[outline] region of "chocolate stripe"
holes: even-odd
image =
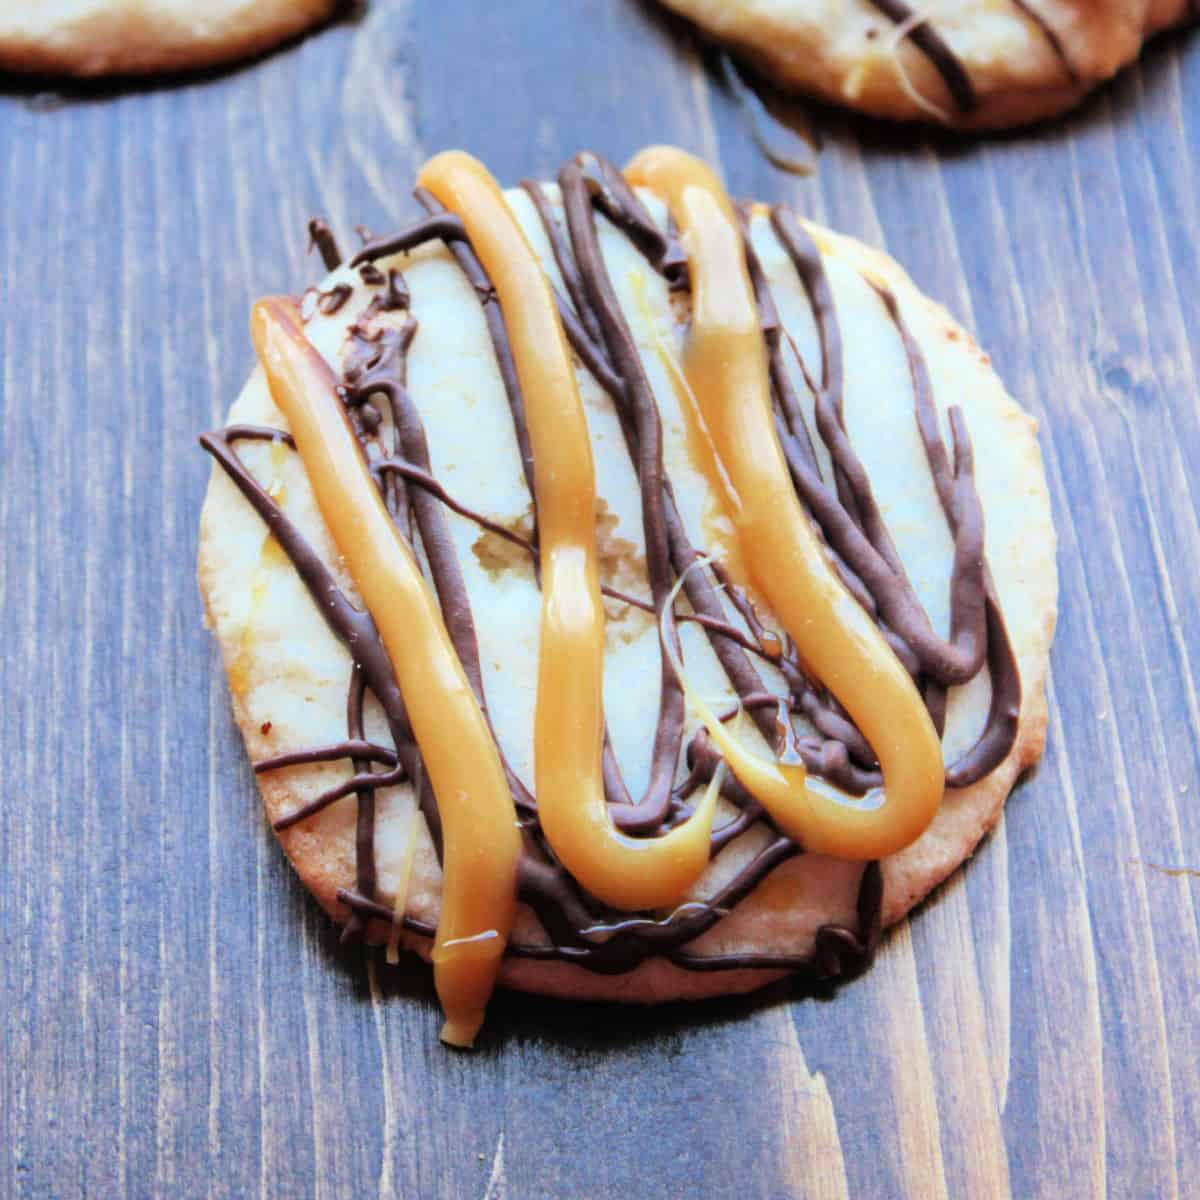
[[[836,392],[825,382],[829,372],[823,371],[823,386],[814,392],[816,423],[838,473],[839,497],[835,498],[823,484],[810,455],[797,456],[786,441],[784,448],[797,490],[828,541],[868,589],[886,625],[912,649],[922,669],[943,684],[962,684],[977,675],[986,655],[982,571],[983,519],[977,504],[971,511],[972,518],[955,525],[955,563],[951,579],[951,636],[947,642],[935,634],[879,510],[868,475],[845,430],[839,387]],[[836,310],[819,252],[813,240],[787,212],[776,210],[771,221],[809,296],[826,362],[834,355],[840,380],[840,340]],[[785,396],[790,386],[778,341],[771,350],[772,375],[789,430],[794,434],[799,405]],[[757,273],[764,293],[770,293],[759,269]],[[937,467],[931,463],[937,484]]]
[[[541,185],[528,179],[522,181],[520,185],[532,202],[551,247],[555,261],[571,299],[574,313],[579,319],[592,343],[598,343],[602,335],[591,308],[587,303],[583,290],[583,284],[563,235],[561,227],[554,215]]]
[[[1061,64],[1070,82],[1077,83],[1081,80],[1079,73],[1066,51],[1065,46],[1059,35],[1044,16],[1039,13],[1028,0],[1011,0],[1014,7],[1035,24]]]
[[[447,242],[448,248],[480,299],[516,430],[523,471],[530,496],[535,494],[535,471],[532,451],[524,415],[524,405],[504,322],[490,280],[466,238],[462,237]],[[417,189],[414,194],[420,204],[433,214],[431,221],[458,221],[447,213],[433,195],[424,189]],[[533,538],[536,542],[536,513]]]
[[[965,67],[941,36],[926,19],[922,19],[909,30],[907,37],[924,55],[939,73],[960,112],[968,114],[979,108],[979,99]],[[902,0],[868,0],[872,5],[896,24],[901,25],[913,18],[916,12]]]
[[[259,484],[238,457],[223,433],[202,434],[200,444],[215,460],[255,510],[295,568],[323,619],[351,656],[353,662],[384,711],[398,758],[410,778],[418,778],[419,756],[402,699],[392,668],[370,615],[354,607],[338,586],[332,574],[297,528]],[[420,796],[421,808],[440,854],[440,821],[431,789],[424,787]]]
[[[339,267],[343,260],[336,239],[327,223],[319,218],[314,218],[309,221],[308,229],[309,235],[309,250],[316,248],[327,271],[331,272]]]
[[[958,546],[960,532],[965,525],[977,522],[980,529],[977,565],[982,589],[988,662],[993,692],[984,728],[974,746],[947,770],[946,780],[949,787],[963,788],[980,779],[1004,761],[1015,742],[1019,724],[1021,692],[1019,671],[982,546],[983,517],[973,481],[973,455],[961,411],[954,407],[949,412],[955,447],[955,466],[952,472],[941,437],[925,357],[909,329],[890,290],[875,288],[903,342],[909,366],[915,400],[916,421],[945,518]],[[955,570],[959,570],[959,555],[956,548]]]

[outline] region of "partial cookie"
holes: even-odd
[[[1194,18],[1197,7],[1189,0],[934,0],[930,3],[875,0],[661,0],[668,7],[692,21],[708,35],[729,45],[781,84],[872,115],[891,119],[933,121],[963,130],[1014,126],[1053,116],[1074,106],[1092,89],[1137,57],[1145,40],[1161,30]]]
[[[0,70],[32,74],[89,77],[184,71],[210,67],[251,57],[301,33],[332,15],[340,0],[40,0],[34,3],[0,5]]]
[[[778,581],[756,561],[707,444],[685,381],[707,318],[693,307],[705,243],[695,231],[676,240],[661,194],[629,191],[611,166],[584,154],[554,184],[507,192],[498,207],[517,221],[565,321],[595,474],[595,523],[587,529],[603,587],[604,790],[610,823],[641,844],[700,819],[711,786],[720,790],[707,864],[677,899],[628,912],[582,888],[564,869],[566,837],[538,819],[535,752],[548,564],[534,565],[556,523],[535,508],[530,481],[549,469],[530,432],[540,418],[511,343],[527,313],[503,310],[510,260],[492,261],[427,192],[430,221],[370,245],[297,302],[274,301],[256,314],[256,336],[282,354],[254,373],[208,448],[218,458],[201,519],[199,581],[268,814],[295,869],[329,913],[373,942],[398,941],[428,956],[443,913],[444,883],[434,836],[441,806],[407,723],[436,684],[404,691],[405,674],[428,647],[412,634],[391,666],[377,627],[359,611],[356,559],[323,518],[310,471],[322,445],[295,445],[277,398],[291,358],[328,385],[316,408],[344,414],[404,544],[412,547],[476,700],[483,699],[524,841],[519,904],[498,979],[509,986],[567,996],[653,1001],[744,991],[796,970],[828,978],[862,969],[880,935],[968,857],[996,819],[1017,777],[1040,757],[1046,728],[1044,685],[1056,610],[1055,540],[1034,422],[1015,404],[972,339],[886,256],[778,210],[754,207],[727,296],[750,280],[756,332],[739,350],[770,371],[772,449],[791,472],[779,519],[796,501],[844,621],[870,624],[881,675],[907,691],[878,728],[945,719],[929,828],[880,864],[810,852],[748,793],[753,767],[719,749],[700,709],[719,710],[737,744],[796,781],[803,761],[814,787],[842,789],[833,808],[895,804],[871,749],[825,684],[846,699],[858,680],[819,680],[765,595]],[[678,628],[683,679],[661,648]],[[351,777],[385,771],[388,785],[352,790]],[[545,445],[555,453],[570,440],[569,395],[560,434]],[[328,264],[338,261],[332,239],[318,231]],[[542,357],[555,358],[556,336],[541,336]]]

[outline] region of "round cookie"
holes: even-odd
[[[932,121],[960,129],[1006,128],[1049,117],[1073,107],[1092,89],[1137,57],[1144,41],[1160,30],[1195,17],[1197,8],[1190,0],[899,0],[661,0],[667,7],[694,22],[705,34],[730,46],[782,85],[885,119]]]
[[[933,406],[935,434],[950,446],[955,407],[974,450],[973,489],[983,513],[988,586],[999,625],[989,619],[986,665],[946,694],[943,748],[952,783],[926,832],[878,866],[799,852],[727,778],[715,824],[729,833],[674,918],[697,936],[656,941],[643,927],[670,927],[669,913],[618,914],[580,893],[549,858],[538,863],[542,887],[524,887],[500,983],[542,993],[648,1002],[750,990],[797,968],[817,977],[852,973],[866,964],[882,929],[901,918],[970,855],[995,820],[1017,777],[1040,757],[1046,729],[1044,686],[1056,610],[1055,540],[1034,422],[1015,404],[970,336],[920,293],[893,260],[856,242],[759,206],[745,213],[767,343],[777,348],[781,386],[798,407],[827,497],[838,494],[829,446],[815,418],[818,394],[834,400],[891,542],[936,637],[948,636],[960,544],[951,533],[916,416],[921,395]],[[419,807],[409,780],[338,798],[299,820],[360,771],[393,769],[395,723],[368,689],[357,721],[356,679],[368,677],[324,612],[335,587],[354,605],[357,592],[317,507],[308,475],[260,368],[231,408],[228,430],[205,439],[217,459],[201,519],[199,582],[230,680],[234,710],[271,819],[292,865],[329,914],[374,942],[399,941],[428,958],[444,886],[429,822],[429,796]],[[503,315],[470,247],[452,228],[429,226],[408,252],[385,239],[368,246],[359,265],[341,265],[299,302],[306,336],[338,378],[367,452],[378,461],[394,429],[377,381],[390,377],[407,405],[407,495],[392,505],[457,628],[469,610],[487,713],[517,791],[531,789],[541,594],[527,545],[534,534],[532,499],[507,374]],[[585,265],[564,215],[562,190],[548,184],[504,193],[568,316],[597,480],[596,532],[607,619],[603,680],[608,742],[630,796],[647,788],[660,721],[660,624],[638,604],[652,595],[644,495],[622,418],[622,380],[589,297],[597,269]],[[662,201],[649,191],[623,198],[614,172],[589,155],[562,179],[578,190],[581,164],[608,216],[588,205],[607,277],[653,396],[662,435],[662,461],[680,533],[701,556],[728,550],[728,524],[671,370],[689,337],[690,291]],[[788,698],[791,735],[811,769],[828,752],[833,775],[848,762],[866,780],[871,768],[828,733],[831,705],[801,706],[807,687],[764,599],[727,559],[685,572],[710,580],[724,633],[685,619],[697,596],[675,602],[689,688],[715,706],[746,702],[737,735],[765,755],[776,705],[731,679],[730,653],[751,665],[763,693]],[[715,755],[690,707],[674,772],[677,796],[699,798],[682,785]],[[294,567],[300,544],[314,551],[326,576],[304,580]],[[994,762],[963,769],[982,736],[991,737]],[[338,253],[324,230],[317,239],[329,265]],[[405,922],[392,924],[399,894]]]
[[[0,70],[40,75],[88,77],[153,74],[211,67],[253,56],[299,34],[332,15],[340,0],[41,0],[37,3],[0,5]]]

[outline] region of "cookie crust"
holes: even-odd
[[[1195,18],[1196,10],[1189,0],[1003,0],[940,0],[897,4],[880,0],[733,0],[661,0],[710,37],[729,46],[779,84],[880,118],[933,122],[964,130],[995,129],[1022,125],[1063,113],[1137,57],[1145,41],[1161,30]],[[970,99],[955,94],[955,63],[968,82]],[[939,64],[940,50],[921,44],[921,33],[936,38],[947,57]]]
[[[948,794],[933,824],[915,844],[883,863],[883,925],[896,923],[970,855],[997,819],[1013,783],[1042,753],[1046,724],[1044,686],[1056,609],[1054,535],[1034,424],[1007,395],[983,354],[944,310],[921,295],[893,259],[811,225],[830,274],[849,343],[887,334],[872,283],[889,288],[929,362],[939,409],[960,404],[978,445],[979,489],[987,520],[987,548],[1020,670],[1023,695],[1016,741],[1003,763],[978,783]],[[349,657],[329,633],[294,575],[269,564],[261,521],[225,476],[215,470],[201,520],[199,582],[231,681],[235,715],[252,760],[343,738]],[[394,260],[409,281],[427,355],[414,361],[411,389],[429,423],[436,473],[501,524],[512,519],[524,502],[511,448],[492,447],[477,494],[469,474],[487,458],[453,446],[457,427],[448,400],[500,392],[478,300],[437,243]],[[692,954],[810,953],[821,924],[852,921],[862,866],[806,855],[784,864],[716,926],[687,947]],[[499,980],[507,986],[555,995],[649,1002],[747,991],[786,973],[769,969],[691,970],[653,957],[625,974],[606,976],[562,962],[508,957]],[[337,893],[354,885],[355,800],[350,797],[279,834],[285,853],[322,906],[339,922],[350,915]],[[262,444],[244,455],[352,595],[296,460]],[[309,337],[330,362],[339,366],[346,332],[378,291],[343,267],[321,285],[324,295],[344,286],[350,295],[332,316],[310,304]],[[806,355],[814,338],[802,328],[803,295],[761,211],[752,221],[755,245],[784,320]],[[295,767],[258,776],[268,817],[276,822],[349,773],[348,765]],[[407,788],[380,789],[377,801],[379,876],[383,897],[397,875],[413,803]],[[492,710],[527,705],[533,672],[522,682],[512,628],[490,635],[481,616],[481,651],[507,658],[485,681]],[[886,441],[870,446],[877,380],[850,367],[847,378],[847,422],[866,459],[885,464],[892,452]],[[407,915],[433,926],[437,918],[441,876],[428,832],[420,818]],[[260,374],[255,373],[230,413],[230,422],[283,426]],[[697,887],[708,895],[760,849],[765,833],[752,831],[721,852]],[[899,477],[891,502],[903,555],[913,555],[915,577],[924,574],[921,523],[909,530],[908,483]],[[948,740],[968,741],[987,688],[952,705]],[[526,197],[514,191],[508,199],[552,275],[553,259]],[[636,560],[636,531],[621,520],[619,495],[602,487],[617,516],[614,542],[626,541],[616,571]],[[638,259],[626,240],[605,224],[602,237],[617,269],[636,273]],[[580,371],[601,460],[607,414],[595,384]],[[545,936],[530,911],[522,908],[513,941],[537,945]],[[505,729],[502,715],[500,738],[520,774],[530,758]],[[653,360],[653,340],[633,307],[626,307],[648,364]],[[428,958],[430,940],[405,930],[402,943]],[[389,924],[372,919],[366,931],[371,941],[386,941]],[[451,344],[468,367],[466,376],[444,360]],[[650,302],[665,321],[672,302],[665,291]],[[939,568],[930,568],[929,595],[945,584]],[[460,530],[463,547],[475,548],[478,530]],[[667,445],[669,464],[680,473],[683,459]],[[685,508],[691,482],[675,477]],[[895,347],[881,343],[877,355],[894,359]],[[482,402],[471,420],[487,424]]]
[[[331,17],[340,0],[45,0],[35,4],[9,4],[0,9],[0,70],[23,74],[88,78],[118,75],[145,75],[195,70],[242,60],[263,52]]]

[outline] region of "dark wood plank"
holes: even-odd
[[[1200,41],[1170,38],[1079,114],[1049,128],[979,144],[895,133],[829,112],[817,174],[798,180],[768,166],[696,47],[640,0],[494,5],[375,0],[362,16],[244,69],[168,89],[88,94],[52,105],[18,89],[0,98],[0,280],[8,301],[0,339],[0,760],[5,766],[0,841],[0,1196],[728,1196],[1188,1195],[1200,1173],[1200,878],[1156,869],[1200,865],[1200,533],[1194,465],[1200,461],[1200,369],[1196,359]],[[412,211],[409,183],[425,155],[456,144],[483,156],[503,180],[548,173],[583,145],[622,160],[649,141],[675,141],[718,162],[736,194],[779,200],[891,251],[977,334],[1014,392],[1036,413],[1061,537],[1062,615],[1054,652],[1049,753],[978,857],[887,944],[874,970],[827,1001],[732,1003],[646,1013],[501,997],[479,1054],[446,1054],[428,978],[342,951],[265,831],[193,580],[196,520],[208,473],[193,436],[220,421],[251,360],[245,321],[252,298],[312,276],[301,233],[311,212],[381,230]]]

